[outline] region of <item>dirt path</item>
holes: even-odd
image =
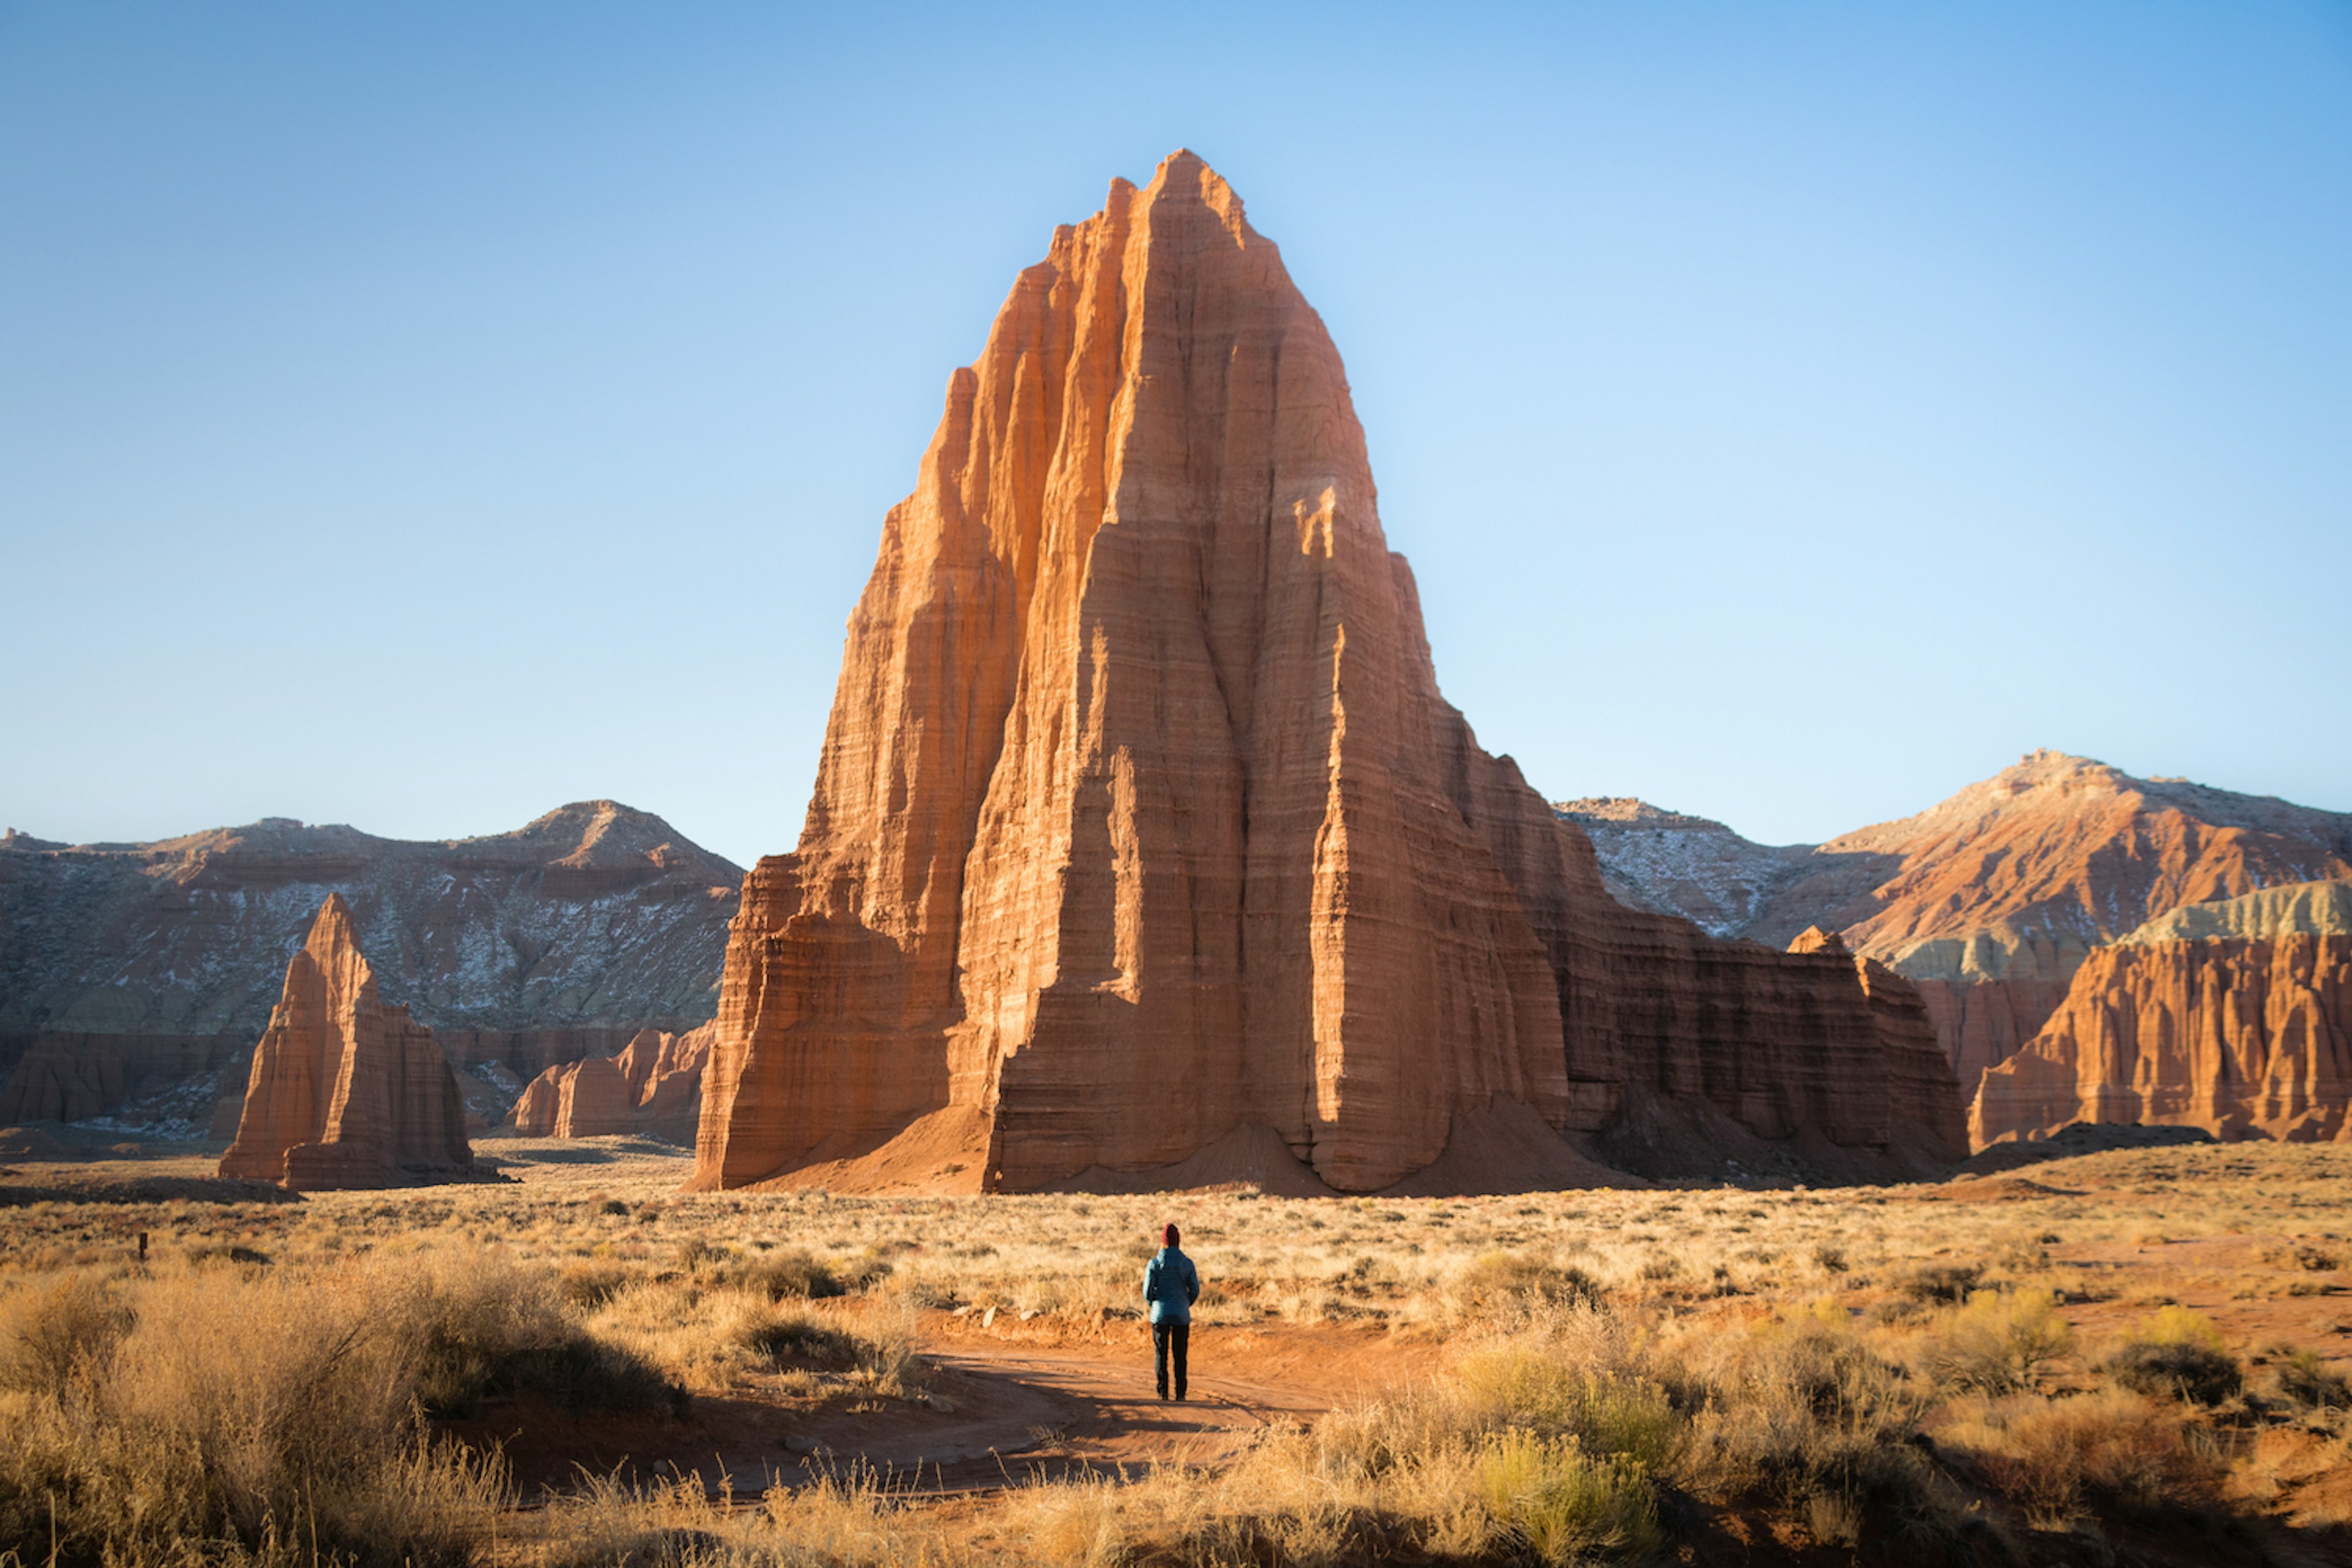
[[[1156,1399],[1146,1331],[1106,1341],[941,1331],[925,1341],[931,1397],[919,1403],[876,1398],[810,1411],[754,1394],[698,1396],[685,1419],[567,1415],[541,1405],[510,1405],[468,1426],[467,1436],[503,1441],[525,1497],[578,1483],[582,1471],[643,1480],[698,1474],[709,1488],[750,1499],[772,1484],[804,1485],[824,1475],[869,1474],[899,1489],[939,1493],[993,1489],[1039,1478],[1087,1473],[1131,1475],[1155,1464],[1214,1465],[1229,1459],[1264,1427],[1304,1425],[1338,1404],[1415,1378],[1434,1363],[1433,1345],[1398,1342],[1381,1333],[1327,1327],[1223,1328],[1203,1324],[1194,1331],[1190,1398],[1179,1404]]]

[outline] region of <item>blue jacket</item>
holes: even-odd
[[[1192,1262],[1176,1248],[1163,1247],[1148,1263],[1143,1275],[1142,1293],[1150,1307],[1150,1321],[1153,1323],[1189,1323],[1191,1307],[1202,1292],[1199,1278]]]

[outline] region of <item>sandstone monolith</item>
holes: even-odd
[[[1411,570],[1385,545],[1362,435],[1333,343],[1224,180],[1181,152],[1141,190],[1124,183],[1015,283],[977,364],[955,374],[914,493],[887,516],[876,568],[852,618],[816,786],[797,852],[763,859],[745,880],[714,1027],[694,1185],[728,1188],[783,1178],[1025,1190],[1175,1167],[1207,1150],[1280,1147],[1328,1190],[1373,1191],[1429,1167],[1473,1126],[1600,1139],[1638,1121],[1623,1160],[1719,1159],[1715,1126],[1877,1168],[1957,1154],[1961,1104],[1924,1025],[1890,1042],[1880,1022],[1903,998],[1866,994],[1850,956],[1712,942],[1685,921],[1623,910],[1604,893],[1591,849],[1439,695]]]
[[[701,1081],[712,1031],[708,1026],[682,1035],[651,1030],[642,1031],[618,1054],[551,1067],[526,1087],[512,1111],[513,1126],[524,1135],[572,1139],[641,1132],[677,1143],[692,1143],[699,1125]]]
[[[220,1163],[220,1174],[277,1181],[296,1190],[378,1186],[467,1174],[474,1161],[464,1130],[464,1105],[448,1063],[430,1029],[412,1019],[406,1008],[381,1002],[373,973],[359,947],[351,912],[340,894],[330,894],[289,965],[281,996],[255,1050],[236,1136]]]

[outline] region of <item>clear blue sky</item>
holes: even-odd
[[[1919,808],[2041,744],[2343,810],[2352,795],[2352,5],[1780,5],[851,8],[829,21],[768,5],[0,5],[0,821],[53,838],[150,837],[277,814],[418,837],[501,831],[569,799],[617,796],[740,861],[796,840],[850,606],[935,421],[950,369],[973,358],[1013,274],[1126,176],[1189,144],[1230,178],[1327,321],[1351,372],[1391,541],[1415,563],[1445,691],[1549,795],[1634,793],[1776,841],[1811,839]]]

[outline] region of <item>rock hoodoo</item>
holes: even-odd
[[[513,1126],[526,1136],[575,1138],[643,1132],[681,1144],[694,1142],[699,1122],[701,1081],[709,1053],[710,1028],[706,1026],[684,1035],[643,1030],[615,1057],[590,1057],[577,1062],[551,1067],[527,1086],[512,1112]]]
[[[1426,1169],[1464,1184],[1516,1179],[1461,1164],[1486,1143],[1559,1155],[1522,1183],[1591,1169],[1563,1131],[1624,1163],[1654,1167],[1781,1140],[1813,1160],[1879,1170],[1958,1153],[1960,1101],[1915,995],[1891,973],[1869,994],[1845,953],[1780,954],[1612,901],[1591,850],[1439,695],[1410,569],[1385,546],[1362,436],[1332,342],[1222,178],[1180,152],[1140,190],[1124,182],[1014,284],[977,363],[956,373],[913,494],[887,516],[877,565],[855,613],[801,847],[752,870],[731,933],[706,1086],[694,1185],[729,1188],[782,1177],[1020,1190],[1127,1177],[1274,1142],[1329,1189],[1376,1190]]]
[[[2037,1037],[1985,1074],[1971,1110],[1971,1137],[1979,1146],[2012,1140],[2047,1138],[2073,1122],[2172,1124],[2200,1127],[2223,1139],[2263,1136],[2293,1141],[2352,1139],[2352,935],[2287,931],[2266,937],[2120,942],[2094,951],[2077,970],[2065,1000]]]
[[[340,895],[330,895],[288,967],[283,992],[254,1054],[244,1106],[235,1140],[220,1163],[220,1174],[277,1181],[299,1190],[379,1186],[467,1173],[473,1163],[457,1081],[431,1030],[378,998],[375,978],[360,949],[350,910]]]

